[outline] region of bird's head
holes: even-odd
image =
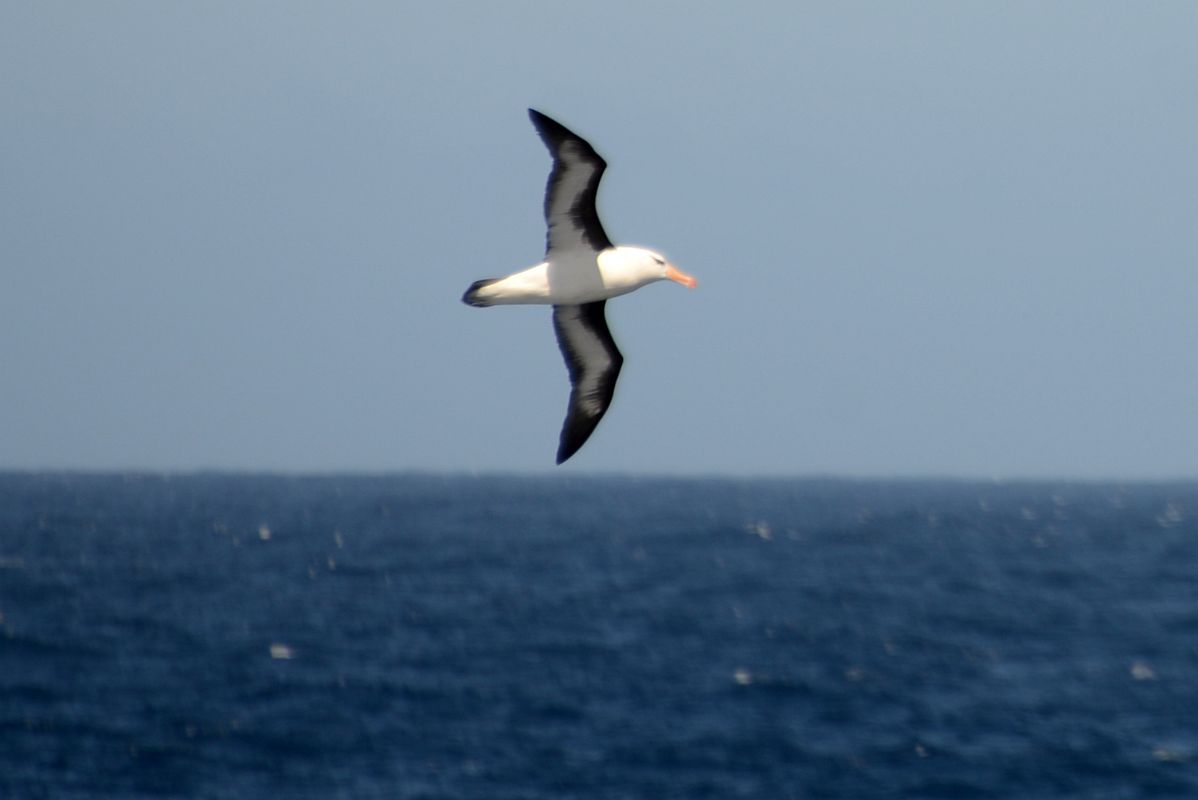
[[[606,252],[607,259],[601,258],[601,263],[606,260],[605,274],[610,267],[625,275],[629,281],[641,285],[660,280],[670,280],[692,289],[698,284],[696,279],[680,270],[672,264],[661,254],[644,248],[628,246],[620,246]]]

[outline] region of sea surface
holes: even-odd
[[[512,798],[1198,798],[1198,485],[537,477],[8,474],[0,474],[0,798]]]

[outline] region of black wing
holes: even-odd
[[[561,433],[556,463],[561,464],[573,455],[589,438],[611,403],[623,359],[612,337],[604,316],[605,300],[579,305],[555,305],[553,313],[554,330],[568,370],[572,388],[566,417]]]
[[[547,184],[544,205],[544,212],[548,230],[546,251],[583,249],[599,251],[612,246],[600,222],[595,205],[597,189],[607,164],[587,142],[560,124],[536,110],[529,109],[530,119],[553,157],[553,165]]]

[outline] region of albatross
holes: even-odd
[[[546,115],[529,108],[529,118],[554,159],[544,197],[544,214],[547,227],[546,253],[543,262],[505,277],[474,281],[462,297],[464,303],[477,307],[510,304],[552,304],[554,331],[569,374],[571,392],[555,460],[560,465],[576,453],[589,438],[610,405],[623,360],[605,319],[605,301],[659,280],[670,280],[692,289],[698,282],[658,253],[641,247],[615,246],[605,233],[596,210],[596,194],[606,163],[589,143]]]

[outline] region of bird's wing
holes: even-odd
[[[613,245],[600,223],[595,204],[598,186],[606,166],[605,162],[588,143],[557,122],[535,110],[529,109],[530,119],[553,157],[553,165],[546,188],[544,211],[547,227],[547,260],[554,261],[552,254],[556,251],[583,250],[600,251]]]
[[[553,316],[555,333],[568,370],[572,388],[567,413],[561,433],[556,461],[559,465],[572,456],[585,442],[594,430],[610,405],[623,360],[606,323],[604,311],[605,300],[578,305],[554,305]]]

